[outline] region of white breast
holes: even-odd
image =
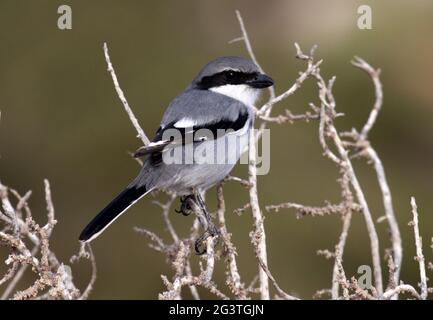
[[[212,90],[211,91],[225,95],[237,100],[243,103],[248,106],[253,106],[259,97],[260,95],[260,90],[249,86],[244,84],[240,84],[238,85],[225,85],[209,89]]]

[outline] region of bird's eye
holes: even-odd
[[[227,73],[226,73],[228,78],[234,78],[235,76],[235,72],[233,71],[227,71]]]

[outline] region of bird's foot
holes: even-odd
[[[213,237],[217,239],[220,237],[220,232],[213,222],[212,219],[200,194],[194,193],[180,198],[181,205],[179,210],[174,210],[178,213],[180,213],[186,217],[192,213],[196,213],[202,226],[205,230],[203,234],[196,240],[194,246],[197,255],[202,255],[206,253],[206,246],[204,243],[209,237]]]
[[[214,237],[218,241],[219,238],[221,234],[219,230],[212,222],[213,221],[208,221],[208,227],[205,231],[195,242],[194,248],[197,255],[202,255],[206,253],[207,251],[206,247],[203,243],[210,237]],[[216,246],[217,244],[215,241],[214,245]]]
[[[194,195],[187,195],[189,196],[184,196],[180,197],[181,205],[179,210],[175,209],[176,213],[180,213],[185,216],[189,216],[192,212],[193,213],[197,205],[196,204]]]

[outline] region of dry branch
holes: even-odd
[[[47,211],[47,223],[41,227],[33,218],[28,202],[31,192],[27,192],[24,196],[0,183],[0,196],[4,212],[0,211],[0,216],[4,226],[3,231],[0,231],[0,244],[10,248],[8,257],[4,262],[11,266],[0,281],[0,285],[10,282],[1,295],[1,299],[8,299],[13,293],[13,299],[21,300],[26,299],[64,299],[68,300],[82,298],[87,298],[92,289],[96,276],[95,272],[90,283],[82,296],[73,282],[70,268],[59,261],[50,247],[50,237],[56,224],[54,207],[51,194],[51,189],[48,180],[44,180]],[[16,287],[29,267],[32,272],[36,275],[36,279],[32,285],[21,291],[16,291]],[[8,193],[9,191],[18,199],[17,205],[14,207],[9,199]],[[21,211],[25,207],[26,217],[24,218]],[[96,271],[96,266],[93,259],[92,265]],[[28,243],[32,244],[33,248],[28,248]]]
[[[114,85],[116,91],[124,107],[124,108],[128,115],[130,120],[137,132],[139,137],[142,141],[144,146],[149,145],[150,141],[139,124],[138,121],[129,105],[123,91],[120,86],[114,69],[109,56],[108,47],[105,42],[103,47],[105,58],[107,65],[107,70],[110,74],[112,78]]]
[[[425,259],[423,254],[422,245],[422,239],[419,232],[418,213],[416,201],[414,197],[411,197],[411,205],[412,209],[413,219],[410,223],[411,226],[413,226],[415,239],[416,251],[416,255],[415,260],[419,262],[420,280],[420,284],[421,292],[420,297],[424,300],[427,298],[428,292],[426,272],[425,265]]]

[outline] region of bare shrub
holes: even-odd
[[[334,261],[331,287],[317,291],[315,297],[327,296],[333,299],[397,299],[399,294],[404,292],[417,299],[426,299],[429,291],[419,228],[418,214],[415,198],[411,200],[413,219],[410,223],[414,230],[416,251],[420,274],[420,284],[419,289],[401,281],[402,243],[399,229],[393,209],[391,193],[380,158],[368,138],[382,107],[383,97],[380,71],[359,57],[355,57],[351,64],[371,77],[375,91],[375,100],[365,124],[360,130],[354,129],[348,132],[340,132],[336,126],[336,119],[344,115],[338,112],[333,92],[335,77],[327,79],[322,75],[320,68],[322,61],[315,58],[316,45],[306,54],[295,42],[296,58],[304,65],[304,69],[286,91],[277,95],[272,86],[269,90],[269,100],[255,111],[258,127],[250,138],[249,159],[249,174],[246,179],[230,176],[217,186],[218,205],[216,215],[221,233],[221,246],[215,246],[216,239],[210,236],[206,241],[207,251],[199,263],[200,272],[194,275],[191,268],[194,242],[198,235],[200,226],[199,217],[195,218],[189,235],[181,237],[170,221],[170,214],[176,195],[169,194],[167,203],[154,202],[161,208],[163,220],[171,239],[167,244],[162,237],[149,230],[136,227],[135,231],[146,237],[151,248],[164,254],[173,272],[171,276],[161,275],[166,290],[158,295],[160,299],[182,299],[182,288],[188,287],[193,298],[200,299],[197,287],[202,287],[222,299],[247,299],[252,298],[271,299],[269,282],[274,289],[276,299],[301,299],[289,294],[281,288],[272,274],[268,264],[266,238],[263,210],[258,198],[255,144],[268,124],[294,124],[300,121],[310,122],[318,127],[317,135],[323,156],[334,163],[339,174],[338,182],[341,192],[341,200],[337,203],[326,202],[321,207],[290,202],[265,205],[265,209],[271,213],[287,209],[294,210],[299,217],[319,217],[331,215],[340,215],[342,223],[340,236],[333,250],[318,250],[318,254]],[[12,295],[16,299],[43,298],[78,299],[87,298],[96,280],[96,264],[90,247],[82,248],[73,261],[86,256],[92,261],[93,271],[90,283],[81,295],[73,283],[70,268],[59,261],[49,247],[50,236],[56,222],[49,184],[45,181],[48,222],[42,228],[33,219],[27,203],[30,192],[23,196],[0,184],[0,195],[3,209],[0,214],[4,227],[0,234],[0,243],[10,248],[10,253],[5,262],[10,268],[0,281],[0,285],[10,282],[2,296],[3,300]],[[253,220],[250,235],[251,245],[257,260],[257,276],[247,285],[237,264],[237,250],[225,219],[224,187],[225,183],[237,183],[249,193],[249,202],[235,212],[251,211]],[[369,237],[375,284],[370,288],[363,288],[355,278],[348,279],[344,269],[343,257],[353,214],[362,214]],[[381,193],[385,215],[375,222],[352,163],[354,159],[363,159],[372,164]],[[308,79],[317,85],[316,102],[308,103],[308,110],[301,114],[293,114],[289,109],[273,116],[274,105],[289,98],[301,88]],[[121,89],[108,52],[108,47],[104,43],[104,53],[108,69],[119,97],[142,142],[145,146],[149,141],[133,113]],[[386,250],[388,262],[386,272],[388,280],[384,286],[381,252],[375,223],[385,221],[390,229],[390,248]],[[256,58],[240,13],[236,12],[242,35],[231,42],[242,41],[252,60],[261,68]],[[16,285],[28,267],[37,275],[37,279],[32,286],[22,291],[14,292]],[[224,263],[226,271],[226,281],[218,285],[213,279],[215,263]],[[9,199],[9,192],[18,200],[14,208]]]
[[[9,254],[4,263],[10,268],[0,280],[0,285],[8,284],[2,294],[0,299],[7,299],[11,297],[18,300],[29,299],[84,299],[88,297],[96,278],[96,264],[90,246],[88,246],[88,253],[82,246],[79,254],[71,259],[74,260],[85,257],[91,260],[93,269],[92,279],[82,295],[73,282],[71,267],[59,261],[55,254],[50,247],[50,237],[56,224],[55,213],[49,181],[44,180],[47,211],[47,223],[42,226],[34,220],[28,201],[31,195],[31,190],[22,196],[15,190],[7,187],[0,183],[0,198],[2,205],[0,212],[0,220],[3,225],[0,234],[0,245],[9,248]],[[22,279],[24,274],[29,269],[36,275],[36,279],[32,285],[23,290],[17,291],[16,288]],[[16,205],[12,205],[11,196],[15,198]]]

